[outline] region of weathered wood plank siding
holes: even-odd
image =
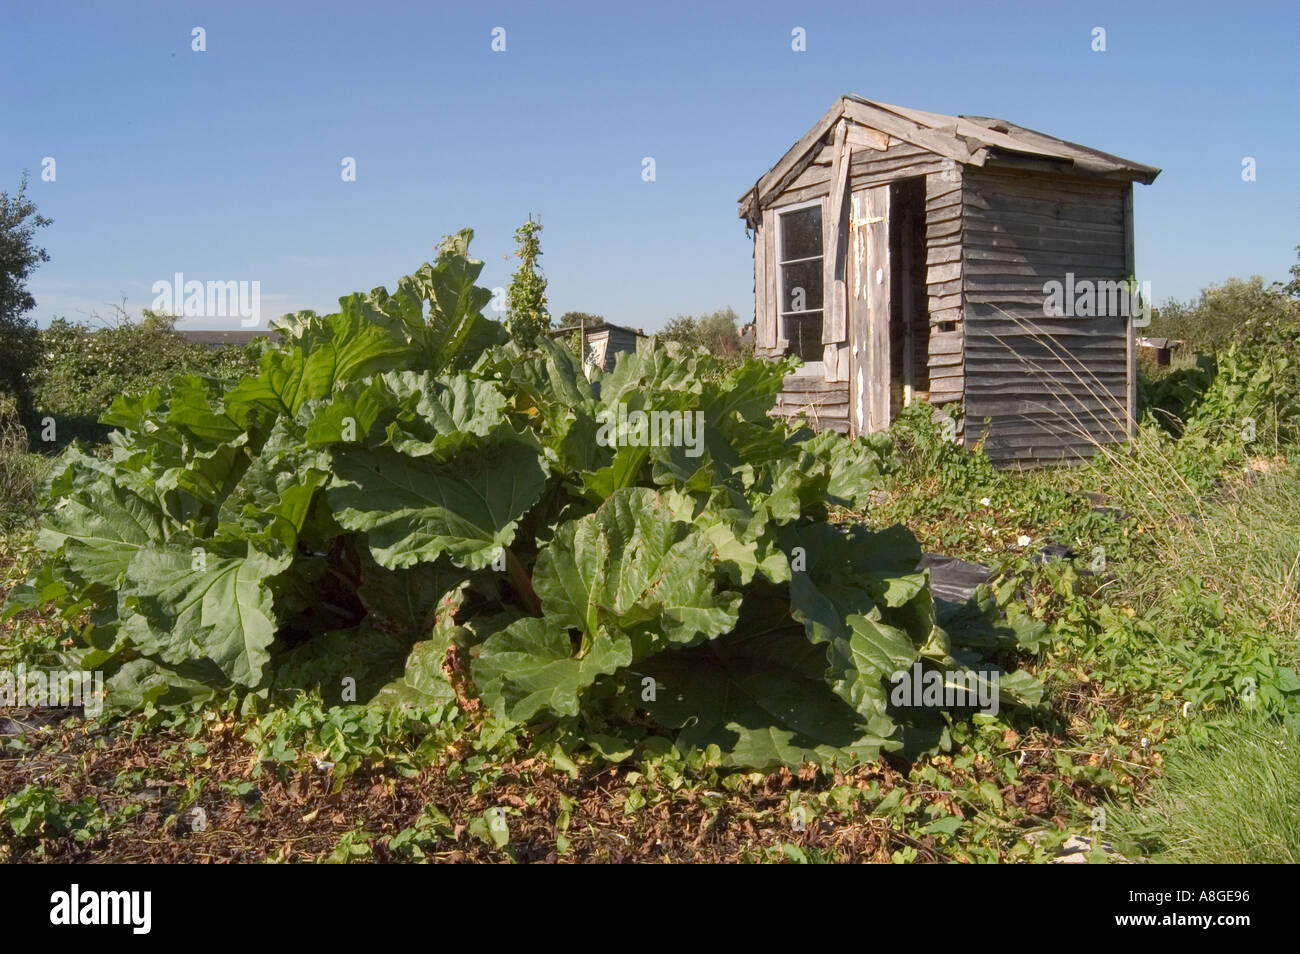
[[[818,375],[799,374],[786,377],[776,403],[770,414],[792,421],[803,418],[816,430],[831,429],[847,435],[850,431],[849,414],[849,391],[848,382],[828,382]]]
[[[604,371],[613,371],[619,353],[635,353],[636,349],[637,335],[628,329],[609,327],[605,332],[607,339],[605,354]]]
[[[965,387],[964,342],[965,330],[961,297],[963,263],[962,256],[962,225],[963,167],[954,163],[948,163],[926,177],[926,282],[930,328],[929,353],[929,402],[936,405],[962,402]]]
[[[1090,457],[1096,445],[1124,439],[1128,398],[1127,320],[1122,317],[1045,317],[1045,283],[1057,281],[1119,281],[1126,277],[1125,196],[1131,185],[1100,180],[966,167],[963,172],[960,225],[962,274],[959,285],[964,328],[965,441],[969,446],[985,435],[987,454],[997,464],[1031,466]],[[950,304],[943,287],[931,287],[931,320]]]
[[[849,168],[849,189],[855,191],[868,186],[883,184],[897,179],[941,172],[944,159],[917,146],[894,139],[886,150],[854,149]],[[834,141],[828,133],[827,141],[811,163],[782,191],[771,195],[762,200],[760,208],[771,209],[823,197],[829,194],[831,187],[831,171],[834,158]]]

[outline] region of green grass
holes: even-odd
[[[1229,485],[1216,501],[1206,507],[1201,532],[1181,524],[1167,552],[1166,568],[1191,570],[1200,566],[1207,583],[1230,604],[1249,614],[1255,625],[1278,636],[1278,645],[1292,665],[1297,661],[1296,638],[1300,633],[1300,476],[1291,468],[1268,473],[1252,471],[1251,483]]]
[[[1138,850],[1152,861],[1166,863],[1300,863],[1300,741],[1277,722],[1246,710],[1239,710],[1206,727],[1207,737],[1199,741],[1191,734],[1168,754],[1165,772],[1138,807],[1110,809],[1107,819],[1108,832],[1124,852]]]
[[[39,514],[38,493],[41,483],[51,464],[51,460],[43,455],[28,453],[26,433],[20,428],[0,428],[0,532],[6,532],[31,525]]]
[[[1111,814],[1111,833],[1158,863],[1293,863],[1300,859],[1300,739],[1277,718],[1284,714],[1297,723],[1295,692],[1280,703],[1270,688],[1285,682],[1284,667],[1296,667],[1300,654],[1300,476],[1294,468],[1258,459],[1190,509],[1186,519],[1167,519],[1156,528],[1156,554],[1125,584],[1131,601],[1142,609],[1154,635],[1178,634],[1173,640],[1149,643],[1147,661],[1160,654],[1186,695],[1206,708],[1239,698],[1247,704],[1257,681],[1265,704],[1228,710],[1216,721],[1186,725],[1165,755],[1163,773],[1135,807]]]
[[[1164,750],[1162,771],[1134,806],[1110,810],[1108,831],[1128,856],[1163,863],[1292,863],[1300,859],[1300,740],[1291,727],[1300,724],[1300,704],[1293,672],[1300,657],[1300,472],[1275,457],[1238,458],[1211,491],[1183,478],[1179,459],[1160,453],[1157,442],[1140,440],[1130,455],[1115,454],[1102,474],[1143,526],[1153,548],[1149,555],[1127,566],[1111,603],[1132,605],[1136,619],[1119,619],[1102,627],[1086,652],[1095,653],[1089,671],[1114,673],[1118,684],[1164,695],[1165,703],[1192,702],[1183,716],[1151,716],[1172,741]]]

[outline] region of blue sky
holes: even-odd
[[[843,92],[938,112],[996,116],[1164,169],[1154,186],[1136,186],[1137,268],[1157,299],[1193,297],[1202,286],[1237,274],[1284,278],[1300,241],[1300,124],[1297,106],[1297,3],[848,3],[302,3],[7,3],[3,9],[6,55],[0,63],[0,188],[12,192],[26,167],[32,196],[55,224],[40,235],[52,258],[32,278],[37,320],[107,314],[124,298],[132,312],[151,304],[153,283],[183,271],[187,279],[260,281],[264,317],[306,307],[331,311],[342,294],[392,283],[427,259],[441,235],[471,225],[487,286],[506,285],[513,266],[513,230],[530,214],[540,217],[552,314],[581,309],[650,331],[671,317],[729,306],[752,315],[751,250],[735,201]],[[207,52],[191,51],[191,29],[205,28]],[[1105,27],[1107,51],[1091,51],[1091,30]],[[344,156],[356,159],[357,181],[341,181]],[[491,30],[506,29],[506,52],[491,51]],[[806,30],[807,51],[791,51],[793,28]],[[1256,159],[1257,181],[1242,182],[1241,162]],[[640,177],[645,156],[656,159],[656,181]],[[56,160],[55,182],[39,177],[46,156]]]

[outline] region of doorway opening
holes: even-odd
[[[889,210],[890,276],[890,419],[911,402],[929,396],[929,317],[926,280],[925,202],[926,192],[924,176],[895,181],[890,184]]]

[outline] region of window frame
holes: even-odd
[[[821,313],[824,330],[825,314],[825,287],[818,309],[806,309],[802,312],[785,312],[782,307],[786,297],[783,266],[802,262],[821,261],[824,274],[825,244],[825,198],[822,197],[778,207],[772,209],[775,228],[775,241],[773,261],[776,272],[776,318],[779,343],[783,343],[782,354],[791,354],[791,338],[787,335],[786,320],[788,314],[802,314]],[[818,256],[782,261],[783,239],[783,217],[790,213],[819,206],[822,214],[822,234],[820,238],[821,252]],[[795,374],[823,374],[824,360],[805,361]]]

